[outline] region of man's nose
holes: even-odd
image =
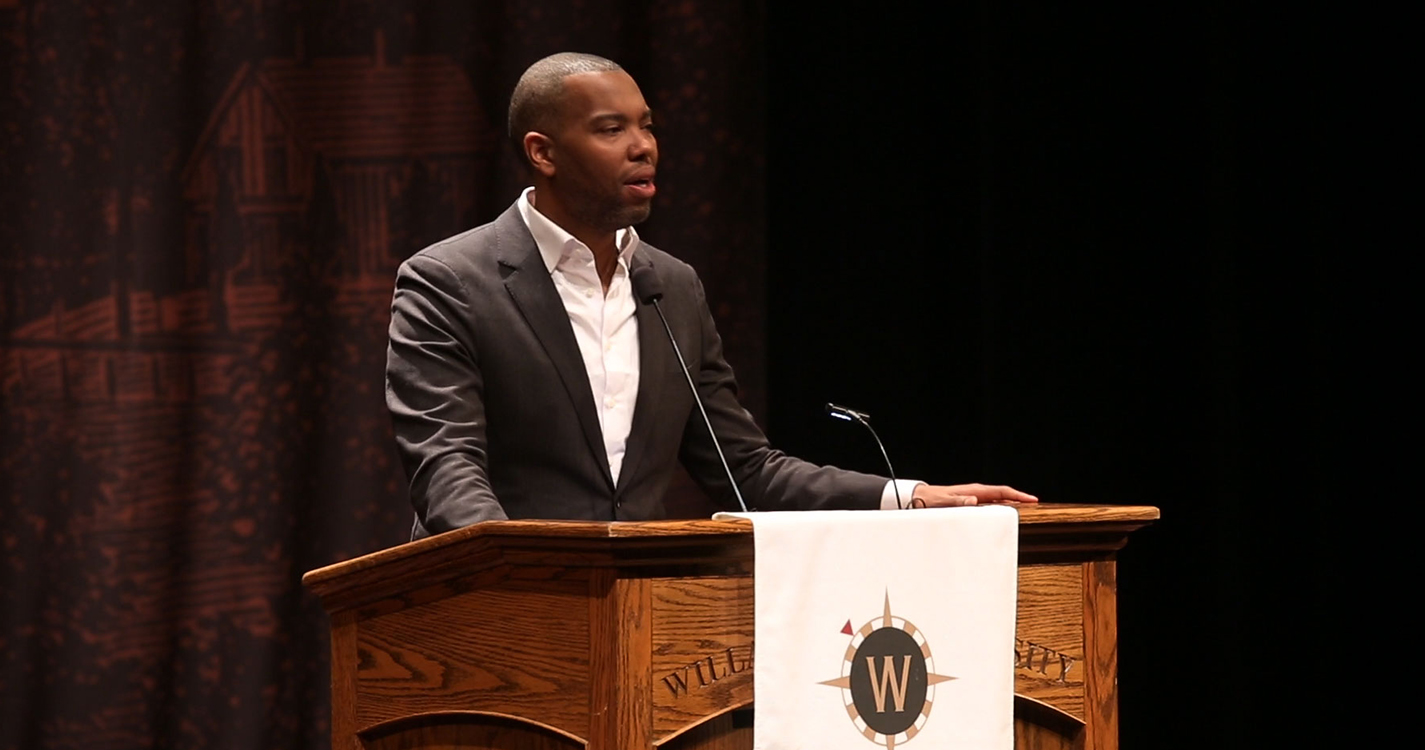
[[[638,128],[635,132],[634,140],[630,148],[630,158],[634,160],[656,160],[657,150],[656,140],[651,131]]]

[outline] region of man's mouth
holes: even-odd
[[[626,187],[631,191],[636,198],[645,199],[652,198],[656,191],[656,187],[653,177],[651,176],[643,176],[629,180],[624,183]]]

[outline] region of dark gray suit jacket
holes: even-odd
[[[413,539],[491,519],[513,518],[644,520],[666,517],[662,499],[678,460],[718,503],[733,509],[736,504],[657,315],[649,305],[639,305],[640,384],[619,482],[612,481],[588,376],[568,317],[536,245],[515,204],[494,221],[423,249],[400,266],[393,301],[387,369],[387,398],[416,513]],[[692,267],[644,243],[635,251],[631,265],[654,265],[665,290],[662,304],[747,503],[757,509],[876,508],[886,481],[879,477],[812,465],[771,449],[761,430],[737,400],[734,374],[725,359],[700,281]]]

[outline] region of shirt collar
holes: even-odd
[[[534,191],[533,186],[524,190],[518,201],[519,211],[538,248],[547,270],[552,274],[561,259],[573,248],[580,248],[591,253],[587,246],[540,212],[529,200]],[[639,239],[632,226],[617,230],[615,239],[619,252],[619,260],[623,265],[628,266]]]

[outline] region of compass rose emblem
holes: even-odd
[[[849,619],[841,632],[851,637],[845,653],[840,677],[819,684],[840,688],[847,713],[859,732],[867,739],[891,750],[913,739],[925,726],[933,706],[936,684],[957,678],[935,673],[932,652],[923,632],[906,619],[894,615],[887,590],[883,614],[854,630]]]

